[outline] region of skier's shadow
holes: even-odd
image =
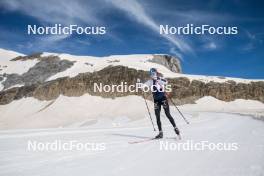
[[[146,139],[151,138],[146,136],[142,136],[127,134],[113,133],[109,135],[111,135],[125,137],[131,137],[135,138]]]

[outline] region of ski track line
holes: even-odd
[[[127,127],[113,128],[109,128],[91,129],[93,128],[87,129],[67,128],[59,129],[61,128],[41,129],[35,129],[15,130],[4,130],[0,131],[0,139],[3,138],[12,138],[23,137],[42,136],[46,136],[62,134],[74,134],[87,133],[106,132],[116,131],[131,130],[136,130],[148,128],[151,129],[151,127],[149,126],[141,126],[137,127]],[[216,118],[209,118],[203,119],[201,116],[198,121],[197,119],[196,119],[190,122],[191,124],[194,123],[194,124],[201,123],[208,121],[212,121]],[[182,122],[177,122],[177,125],[181,124],[181,125],[185,124]],[[169,124],[167,125],[163,125],[166,126],[170,126]],[[228,113],[222,113],[225,114],[230,114]],[[245,115],[245,116],[250,117],[250,116]],[[164,119],[168,119],[166,118],[164,117]]]
[[[12,135],[24,137],[22,136],[42,136],[49,135],[64,134],[71,133],[69,134],[77,133],[98,132],[107,132],[114,131],[131,130],[135,130],[147,128],[152,129],[150,128],[152,127],[148,126],[143,125],[145,126],[132,127],[134,126],[128,127],[122,127],[102,128],[87,128],[83,129],[73,128],[54,128],[34,129],[24,129],[12,130],[14,129],[8,130],[2,130],[0,131],[0,135],[5,136],[12,137]],[[214,119],[212,118],[204,118],[200,117],[198,122],[197,119],[193,119],[195,123],[199,122],[210,121]],[[177,124],[185,124],[186,126],[185,122],[182,122],[182,120],[174,120],[177,121]],[[175,114],[174,119],[180,119],[180,116],[176,116]],[[162,119],[164,119],[169,120],[163,115],[162,114]],[[233,114],[231,113],[222,113],[225,114]],[[207,113],[212,113],[210,112],[204,112]],[[221,113],[219,112],[219,114],[223,114]],[[168,125],[165,126],[169,126],[169,123]]]
[[[0,139],[3,138],[3,139],[8,138],[28,137],[39,136],[47,136],[63,134],[75,134],[86,133],[109,132],[117,131],[130,130],[135,130],[148,128],[151,129],[151,127],[147,126],[143,126],[139,127],[127,127],[117,128],[113,128],[89,129],[82,130],[76,129],[65,129],[67,128],[61,129],[53,129],[53,127],[51,132],[46,131],[46,128],[45,131],[37,131],[31,132],[26,130],[22,131],[17,131],[9,130],[11,131],[6,130],[0,131]],[[21,134],[22,133],[27,133],[25,134]],[[17,134],[18,132],[19,134]]]

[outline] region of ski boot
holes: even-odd
[[[163,132],[161,130],[159,133],[155,138],[155,139],[159,139],[163,138]]]
[[[180,141],[181,137],[180,132],[178,128],[176,127],[175,126],[174,130]]]

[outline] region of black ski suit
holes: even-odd
[[[168,101],[166,96],[165,91],[163,86],[156,86],[158,83],[163,81],[165,85],[168,82],[164,79],[158,77],[157,80],[153,80],[153,88],[152,92],[154,100],[154,106],[157,123],[159,131],[162,131],[162,127],[160,117],[161,107],[162,105],[165,113],[165,114],[174,128],[176,127],[175,121],[174,120],[170,113],[170,111]]]
[[[170,113],[170,111],[168,101],[166,97],[163,98],[158,100],[155,100],[154,98],[154,106],[156,118],[159,131],[162,131],[162,127],[160,118],[161,106],[162,104],[165,114],[174,128],[176,127],[175,121],[174,120]]]

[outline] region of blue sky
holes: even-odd
[[[260,1],[248,0],[232,0],[228,1],[212,0],[204,0],[200,1],[194,0],[165,0],[161,1],[157,0],[99,0],[95,1],[89,0],[47,0],[43,1],[29,0],[0,0],[0,48],[9,49],[28,54],[34,52],[39,52],[43,51],[52,52],[60,52],[81,55],[106,56],[116,54],[136,54],[165,53],[176,56],[181,58],[182,65],[184,73],[192,74],[215,75],[248,78],[264,78],[264,49],[263,45],[264,35],[264,18],[263,7],[264,3]],[[27,35],[27,24],[33,24],[44,26],[51,26],[58,22],[63,25],[76,24],[83,26],[106,26],[107,30],[107,34],[102,36],[94,35]],[[167,37],[160,35],[158,29],[160,24],[167,24],[173,26],[183,26],[189,23],[195,25],[208,24],[214,26],[237,26],[239,30],[238,35],[174,35]]]

